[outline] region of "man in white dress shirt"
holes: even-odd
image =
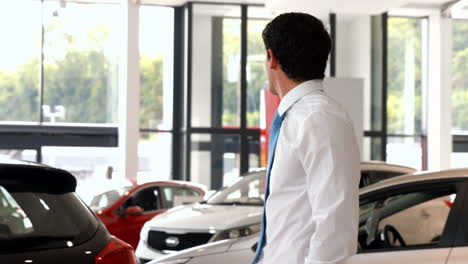
[[[265,203],[265,235],[253,263],[270,264],[340,264],[356,252],[357,244],[359,209],[358,188],[360,176],[360,155],[351,119],[343,108],[324,91],[322,82],[331,46],[331,40],[321,21],[310,15],[298,13],[287,13],[277,17],[267,25],[263,32],[263,38],[267,53],[265,64],[271,92],[280,96],[281,100],[277,114],[282,118],[269,179],[269,193]]]

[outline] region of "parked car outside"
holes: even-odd
[[[91,201],[89,205],[92,209],[105,225],[111,234],[136,247],[138,243],[141,229],[145,222],[175,206],[185,203],[193,203],[202,200],[207,188],[203,185],[180,181],[157,181],[134,186],[128,186],[106,191],[95,196]]]
[[[236,183],[218,192],[205,202],[173,208],[167,212],[156,217],[146,223],[141,231],[139,244],[136,251],[136,255],[142,264],[178,251],[216,241],[245,237],[260,231],[263,208],[265,170],[259,170],[240,178]],[[366,162],[362,164],[364,182],[374,182],[380,179],[388,178],[396,176],[398,169],[402,170],[401,174],[405,174],[408,170],[414,171],[414,169],[392,165],[384,163]]]
[[[127,264],[137,264],[132,246],[109,234],[105,227],[87,206],[81,200],[75,193],[76,185],[76,178],[66,171],[32,163],[9,160],[0,160],[0,263],[8,263],[89,264],[108,264],[112,263]]]
[[[423,264],[452,264],[468,262],[468,212],[465,208],[468,204],[468,168],[461,169],[411,174],[386,180],[381,182],[361,189],[360,194],[359,246],[358,254],[347,260],[345,264],[398,264],[402,263]],[[258,234],[242,238],[225,240],[188,249],[150,262],[150,264],[249,264],[254,257]]]

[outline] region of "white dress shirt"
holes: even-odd
[[[267,221],[266,242],[259,264],[340,264],[357,251],[359,207],[358,187],[360,176],[360,155],[351,119],[343,108],[323,91],[322,81],[315,80],[305,82],[297,86],[284,96],[278,108],[279,115],[286,114],[277,143],[270,181],[270,194],[266,203],[266,217]]]

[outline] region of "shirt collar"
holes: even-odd
[[[295,87],[286,94],[282,99],[278,107],[278,114],[281,116],[296,102],[301,98],[308,94],[313,92],[322,90],[323,92],[323,81],[321,80],[311,80],[304,82]]]

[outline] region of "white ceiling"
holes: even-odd
[[[226,3],[265,4],[268,8],[288,10],[300,10],[304,11],[306,9],[310,11],[320,12],[327,11],[333,11],[339,13],[380,13],[388,10],[392,8],[412,7],[433,8],[440,7],[445,3],[452,1],[450,0],[202,0],[203,2]],[[148,4],[154,4],[174,6],[180,6],[191,0],[134,0],[132,1]]]
[[[444,4],[451,0],[324,0],[265,0],[267,8],[277,11],[304,11],[321,16],[328,14],[332,12],[340,14],[377,14],[385,12],[395,8],[439,8]]]
[[[394,10],[431,9],[441,9],[445,5],[455,0],[192,0],[131,0],[135,2],[145,4],[153,4],[171,6],[180,6],[188,2],[222,3],[233,3],[256,4],[265,5],[269,13],[274,14],[291,11],[302,12],[307,12],[323,19],[327,17],[332,12],[342,15],[373,14],[379,14],[385,12]],[[238,14],[237,10],[227,12]],[[65,0],[68,1],[78,1],[76,0]],[[209,13],[211,11],[205,10]]]

